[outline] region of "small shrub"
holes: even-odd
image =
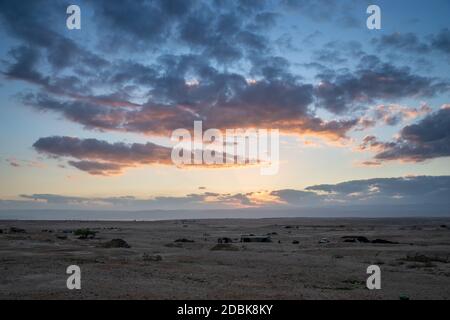
[[[93,231],[92,231],[89,229],[78,229],[74,231],[74,235],[79,237],[79,239],[91,239],[95,237],[97,232]]]

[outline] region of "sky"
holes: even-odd
[[[157,210],[270,208],[274,209],[339,206],[424,205],[444,207],[450,203],[450,29],[448,0],[413,1],[317,0],[202,0],[46,1],[21,1],[3,0],[0,6],[0,210],[28,209]],[[280,131],[279,171],[276,175],[262,176],[259,166],[175,166],[170,157],[173,144],[169,137],[178,128],[193,129],[194,121],[202,121],[204,129],[275,129]],[[81,8],[81,29],[68,30],[66,8],[73,3]],[[381,30],[369,30],[366,25],[368,6],[375,4],[381,9]]]

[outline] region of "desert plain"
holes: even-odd
[[[182,300],[205,299],[273,299],[280,300],[327,299],[450,299],[450,218],[349,219],[277,218],[273,219],[244,219],[153,221],[0,221],[0,299],[173,299]],[[378,265],[381,270],[381,290],[368,290],[366,286],[368,265]],[[72,264],[81,268],[81,290],[69,290],[66,285],[67,277],[66,270]],[[271,242],[240,243],[242,234],[270,237]],[[79,237],[79,229],[89,231],[96,236]]]

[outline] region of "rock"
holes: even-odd
[[[0,234],[3,234],[3,230],[1,228],[0,230]]]
[[[239,251],[239,248],[237,246],[230,244],[218,244],[216,245],[209,250],[216,251]]]
[[[371,242],[374,244],[398,244],[398,242],[394,242],[386,240],[380,239],[376,239]]]
[[[180,238],[182,239],[178,239],[173,242],[180,243],[193,243],[196,241],[187,239],[184,238]]]
[[[101,246],[105,248],[131,248],[131,247],[127,242],[122,239],[114,239],[110,241],[102,244]]]
[[[291,243],[294,244],[299,244],[299,241],[297,240],[295,240]]]
[[[56,235],[56,238],[62,240],[67,240],[68,237],[65,235]]]
[[[355,242],[366,243],[370,243],[370,242],[366,237],[362,236],[345,236],[341,238],[346,240],[343,241],[346,242]]]
[[[247,243],[251,242],[268,243],[272,242],[270,236],[256,236],[253,234],[249,234],[251,235],[242,235],[240,241],[241,242]]]
[[[150,262],[155,262],[162,261],[162,257],[159,255],[152,255],[145,253],[143,255],[143,261]]]
[[[9,233],[25,233],[27,232],[23,229],[18,228],[14,227],[10,227],[9,229]]]

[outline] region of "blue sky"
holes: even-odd
[[[447,199],[450,191],[448,184],[450,147],[450,30],[448,17],[450,2],[443,0],[421,1],[329,1],[287,0],[253,1],[191,0],[70,2],[81,7],[81,30],[66,29],[67,2],[39,0],[31,3],[4,0],[0,6],[0,120],[0,208],[110,208],[118,203],[123,209],[288,207],[317,206],[331,203],[366,204],[412,202],[411,185],[430,183],[438,188],[423,196],[422,202],[439,202],[433,195],[438,194]],[[279,129],[281,133],[280,170],[276,176],[261,176],[258,169],[249,167],[178,169],[169,160],[170,132],[180,127],[191,129],[195,120],[203,120],[204,128],[246,128]],[[382,30],[369,30],[366,26],[368,4],[376,4],[381,8]],[[361,191],[319,191],[314,186],[345,182],[361,185]],[[386,186],[407,180],[408,189],[395,191]]]

